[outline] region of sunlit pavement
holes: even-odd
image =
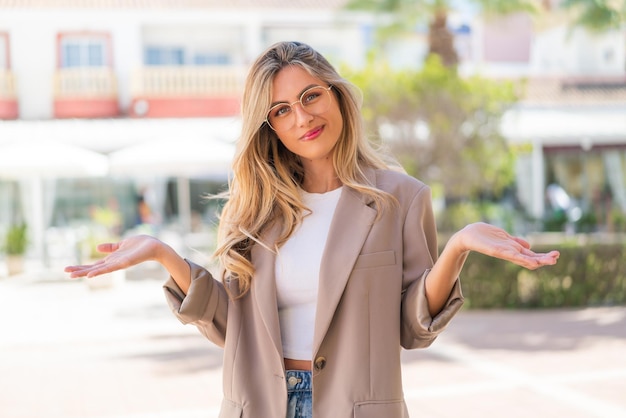
[[[0,418],[217,418],[221,395],[221,350],[211,345],[190,326],[184,326],[173,317],[165,303],[161,286],[164,276],[154,271],[132,276],[118,287],[93,290],[82,280],[70,280],[59,271],[0,278]],[[626,307],[572,310],[461,312],[440,338],[428,349],[403,352],[405,394],[411,417],[626,417]]]

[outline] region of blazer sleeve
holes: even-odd
[[[186,296],[171,276],[163,286],[167,302],[174,315],[184,324],[191,324],[197,327],[204,336],[220,347],[224,346],[228,305],[228,295],[222,283],[214,279],[210,272],[204,268],[186,260],[191,270],[191,284]]]
[[[437,237],[436,226],[432,208],[431,193],[427,186],[423,186],[414,197],[407,211],[404,225],[403,266],[402,322],[401,337],[402,346],[407,349],[428,347],[445,328],[462,306],[464,301],[459,278],[455,281],[449,297],[440,313],[433,318],[429,312],[425,288],[425,280],[438,256]]]

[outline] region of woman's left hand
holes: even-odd
[[[478,222],[469,225],[457,232],[453,238],[463,251],[475,251],[489,256],[508,261],[532,270],[536,269],[543,266],[556,264],[560,254],[559,252],[554,250],[547,253],[537,253],[531,250],[529,242],[521,238],[513,236],[500,228],[486,223]]]

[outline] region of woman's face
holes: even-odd
[[[321,160],[331,160],[332,151],[340,136],[343,128],[343,118],[335,95],[326,83],[310,74],[298,66],[289,66],[279,70],[274,79],[272,89],[271,111],[268,117],[270,123],[275,120],[274,129],[278,137],[285,147],[295,154],[301,157],[303,166]],[[320,108],[315,101],[327,101],[327,107],[323,104]],[[316,86],[324,88],[308,90]]]

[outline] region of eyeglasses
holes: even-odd
[[[293,106],[299,103],[304,111],[312,115],[318,115],[328,110],[331,102],[330,91],[332,85],[328,87],[315,86],[308,89],[303,92],[298,100],[290,104],[286,103],[280,103],[271,107],[266,117],[266,122],[274,131],[291,129],[296,124],[296,115]]]

